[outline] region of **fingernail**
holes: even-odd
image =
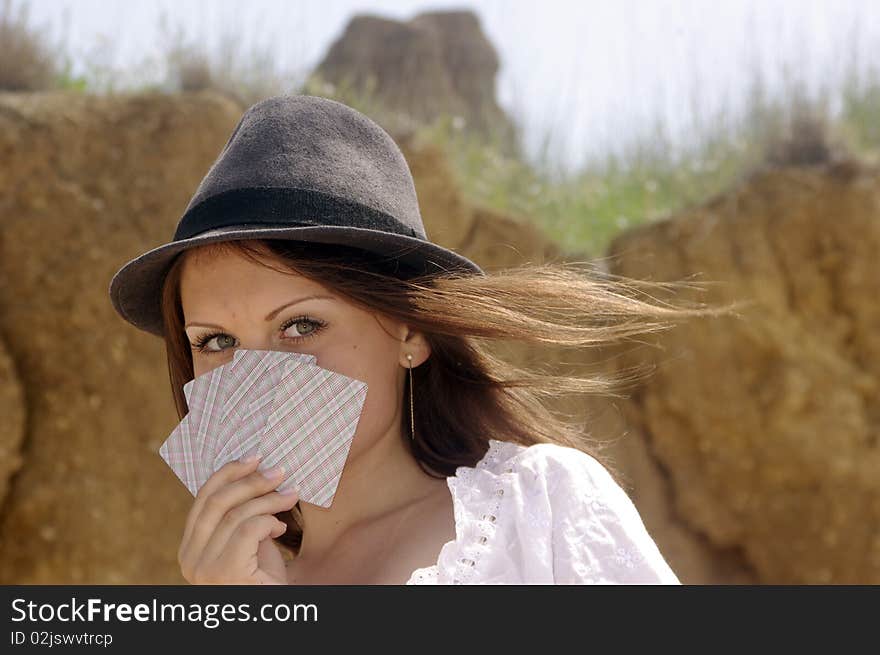
[[[269,479],[273,479],[279,477],[283,473],[284,469],[283,465],[279,465],[262,471],[261,472],[264,476]]]
[[[297,487],[293,487],[283,491],[279,491],[280,494],[284,496],[291,497],[292,497],[299,494],[299,490]]]
[[[255,446],[242,456],[243,457],[239,460],[243,463],[249,464],[259,460],[262,456],[258,451],[258,447]]]

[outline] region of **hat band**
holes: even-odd
[[[370,229],[426,239],[424,235],[390,215],[365,205],[313,190],[290,188],[259,187],[255,188],[236,188],[213,195],[190,208],[181,219],[173,237],[174,241],[187,239],[211,229],[235,225],[240,226],[252,225],[256,227],[270,224],[280,226],[327,225]]]

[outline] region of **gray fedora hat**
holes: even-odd
[[[161,290],[166,275],[176,256],[186,249],[218,241],[269,238],[349,246],[391,258],[411,273],[485,274],[472,260],[429,241],[423,226],[412,176],[403,154],[389,134],[369,118],[349,106],[327,98],[307,95],[286,95],[267,98],[248,108],[194,194],[179,222],[172,241],[148,251],[123,265],[110,280],[109,293],[114,308],[126,321],[148,332],[162,337]]]

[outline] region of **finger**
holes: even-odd
[[[263,571],[258,569],[255,575],[255,580],[256,584],[269,585],[283,585],[286,583],[277,580]]]
[[[229,552],[223,552],[221,557],[212,561],[200,560],[194,569],[192,579],[194,584],[204,585],[215,584],[253,584],[254,574],[254,567],[250,564],[243,566],[235,562]],[[269,537],[279,536],[283,533],[286,525],[274,518],[277,525],[270,527]],[[272,518],[266,515],[261,515],[253,518],[261,519]],[[271,543],[271,539],[266,539],[267,542]]]
[[[193,505],[188,515],[180,547],[178,551],[178,560],[183,568],[187,560],[192,558],[192,538],[195,525],[197,525],[207,499],[220,488],[255,471],[260,461],[260,456],[252,459],[242,459],[228,462],[212,474],[202,487],[198,491]]]
[[[231,482],[247,475],[257,469],[261,459],[261,455],[255,455],[247,460],[244,456],[240,459],[228,462],[214,472],[199,489],[194,499],[193,507],[187,522],[187,530],[191,529],[192,525],[197,519],[206,499],[217,490]]]
[[[299,494],[295,489],[288,492],[273,491],[248,501],[227,511],[219,521],[215,530],[204,547],[202,556],[211,560],[217,558],[225,548],[231,536],[242,522],[254,516],[262,514],[275,514],[286,509],[290,509],[299,499]]]
[[[283,584],[289,584],[286,561],[282,551],[282,547],[273,539],[264,539],[258,543],[257,552],[257,559],[259,566],[259,571],[266,574],[275,581],[279,581]],[[283,536],[284,531],[275,538]]]
[[[191,564],[200,560],[205,546],[210,539],[222,517],[231,509],[255,497],[271,491],[280,484],[284,476],[283,467],[274,467],[264,471],[258,470],[236,479],[217,489],[205,498],[197,519],[193,524],[186,548],[186,559]]]
[[[258,549],[261,541],[279,536],[285,531],[286,525],[273,516],[264,514],[251,517],[240,523],[230,538],[225,549],[219,558],[214,561],[214,565],[230,571],[243,571],[246,576],[256,577],[259,570]]]

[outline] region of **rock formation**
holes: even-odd
[[[704,206],[625,233],[611,244],[612,272],[640,279],[679,280],[691,276],[712,283],[708,293],[694,294],[694,299],[708,302],[749,301],[753,304],[737,317],[694,321],[648,340],[663,349],[644,348],[618,360],[621,366],[648,361],[660,367],[623,406],[625,421],[657,463],[644,469],[657,480],[658,495],[668,494],[672,507],[661,510],[676,531],[685,526],[731,558],[735,569],[763,583],[880,583],[880,272],[875,260],[880,248],[880,173],[850,161],[837,164],[762,171]],[[657,542],[665,543],[658,520]]]
[[[0,582],[29,584],[124,583],[180,583],[175,554],[191,497],[171,478],[156,450],[176,423],[168,385],[164,347],[161,340],[133,329],[114,313],[107,293],[110,277],[125,260],[169,239],[190,196],[240,117],[240,108],[215,95],[198,95],[180,98],[146,95],[122,99],[62,93],[0,95],[0,332],[9,357],[0,356],[0,403],[3,456],[0,468],[10,487],[0,509]]]
[[[481,135],[495,134],[504,152],[514,152],[516,147],[515,127],[496,101],[495,83],[499,60],[494,48],[485,35],[476,15],[470,11],[423,12],[406,22],[370,15],[357,15],[350,20],[344,32],[333,44],[314,72],[319,79],[345,89],[372,96],[380,102],[385,112],[403,115],[418,124],[429,123],[441,116],[458,117],[469,132]]]

